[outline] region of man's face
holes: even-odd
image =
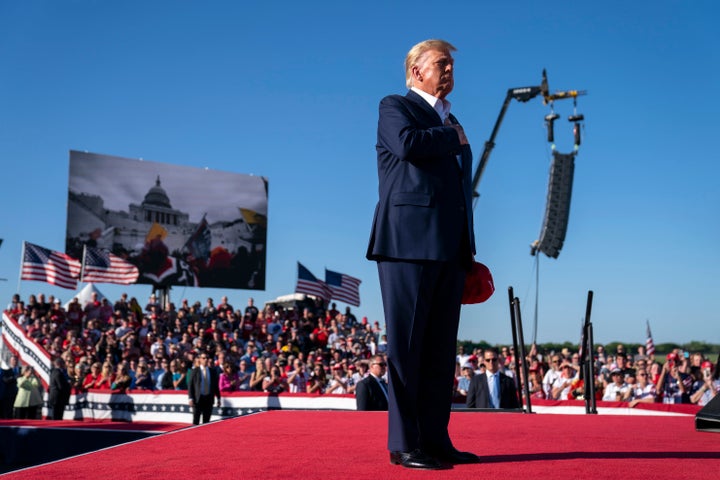
[[[453,74],[454,64],[454,59],[448,50],[430,50],[420,57],[418,64],[412,67],[412,71],[414,82],[414,86],[425,92],[442,99],[446,97],[452,90],[454,86],[454,78]]]
[[[499,366],[498,361],[498,357],[495,353],[491,351],[487,351],[484,355],[484,363],[486,368],[490,373],[494,373],[498,370]]]
[[[387,365],[384,360],[375,359],[371,361],[370,369],[371,373],[376,376],[379,377],[385,374],[386,369]]]
[[[558,357],[552,357],[551,364],[551,366],[554,370],[558,370],[559,368],[560,362],[560,358]]]

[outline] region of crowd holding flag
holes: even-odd
[[[332,299],[336,300],[358,307],[360,306],[360,301],[359,288],[361,280],[348,275],[332,271],[325,269],[325,282],[332,292]]]
[[[330,300],[332,296],[332,292],[325,282],[317,279],[308,269],[298,262],[298,274],[296,287],[295,291],[298,293],[303,293],[316,296],[326,301]]]
[[[205,216],[204,215],[198,227],[191,237],[186,242],[185,247],[195,259],[206,261],[210,258],[211,254],[212,234]]]
[[[646,320],[646,331],[647,335],[646,344],[646,355],[653,355],[655,352],[655,347],[649,323],[649,320]]]
[[[21,280],[29,280],[46,282],[63,288],[72,289],[76,289],[81,270],[81,262],[63,253],[54,251],[27,242],[23,242],[23,257],[21,269]]]
[[[137,280],[140,272],[136,266],[109,252],[95,248],[85,247],[83,256],[81,281],[86,282],[123,284],[125,285],[134,284]]]

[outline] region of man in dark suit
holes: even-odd
[[[219,375],[216,369],[209,366],[208,357],[207,353],[203,352],[199,355],[197,366],[191,370],[190,380],[188,384],[189,405],[193,408],[193,424],[198,425],[202,415],[202,423],[209,423],[212,414],[213,399],[217,397],[217,406],[220,407],[221,401],[219,386]]]
[[[68,374],[66,370],[66,365],[64,360],[60,358],[56,358],[53,362],[53,368],[50,375],[50,381],[48,395],[48,405],[52,411],[51,420],[62,420],[66,406],[69,402],[71,391],[71,386]]]
[[[449,112],[450,104],[445,98],[453,88],[453,45],[441,40],[428,40],[415,45],[405,58],[406,82],[411,89],[405,96],[391,95],[380,102],[377,145],[379,192],[367,254],[368,259],[377,261],[388,335],[389,410],[388,443],[391,463],[411,468],[435,469],[447,468],[449,464],[478,462],[478,456],[454,448],[447,432],[453,392],[456,344],[462,295],[466,276],[475,254],[471,197],[471,173],[472,155],[463,129]]]
[[[484,373],[474,376],[471,381],[467,396],[466,405],[469,408],[520,408],[515,383],[513,379],[499,371],[499,357],[496,349],[490,348],[484,351],[484,361],[486,368]]]
[[[370,360],[369,375],[356,384],[356,398],[357,410],[362,411],[388,411],[388,388],[384,379],[382,378],[386,371],[387,363],[382,355],[375,355]]]

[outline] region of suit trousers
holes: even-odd
[[[53,420],[63,420],[64,415],[67,403],[53,403],[48,405],[52,412],[50,418]]]
[[[193,424],[198,425],[202,415],[202,423],[209,423],[212,414],[213,404],[213,395],[203,395],[201,394],[197,402],[194,402],[193,409]]]
[[[389,411],[388,416],[388,450],[409,452],[417,448],[441,450],[452,446],[447,430],[453,395],[457,335],[462,295],[467,271],[459,261],[410,261],[378,260],[378,266],[388,338]]]

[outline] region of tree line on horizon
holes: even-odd
[[[720,354],[720,344],[715,344],[702,341],[696,341],[694,340],[686,343],[674,343],[672,342],[655,344],[655,354],[656,360],[662,361],[665,355],[676,349],[681,349],[691,354],[697,352],[707,355],[714,354]],[[580,344],[567,341],[561,343],[551,342],[537,344],[538,352],[559,352],[566,348],[573,352],[577,352]],[[614,341],[606,344],[595,342],[595,348],[599,345],[603,346],[607,354],[615,354],[617,350],[617,345],[623,345],[625,353],[635,355],[639,346],[646,344],[642,343],[630,343],[618,341]],[[480,348],[485,349],[491,347],[511,346],[511,344],[492,344],[486,341],[482,340],[478,342],[470,340],[458,340],[458,346],[462,345],[466,352],[470,352],[475,348]],[[529,351],[530,345],[525,347]]]

